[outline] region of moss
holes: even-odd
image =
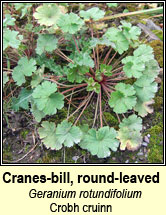
[[[151,163],[162,163],[163,161],[163,116],[160,112],[156,113],[153,122],[154,126],[153,126],[145,132],[145,135],[150,134],[150,143],[148,145],[148,162]]]
[[[159,96],[156,96],[154,99],[155,103],[153,105],[155,111],[159,110],[159,108],[160,110],[163,105],[163,98]]]
[[[112,126],[117,129],[118,128],[118,124],[119,124],[118,120],[114,115],[109,112],[104,112],[104,114],[103,114],[107,123],[111,126]]]
[[[27,135],[28,135],[29,131],[27,130],[22,130],[20,134],[23,139],[25,140]]]
[[[133,85],[136,80],[136,78],[130,78],[121,82],[124,82],[122,83]]]
[[[12,149],[11,151],[11,145],[3,144],[3,160],[12,160],[12,151],[11,153]]]
[[[150,42],[149,45],[153,48],[154,52],[155,58],[158,62],[161,68],[162,66],[163,68],[163,42],[158,40],[154,40]]]
[[[37,161],[39,162],[42,163],[61,163],[61,158],[62,152],[61,150],[57,151],[53,150],[46,150],[44,154],[44,155],[41,160]]]
[[[134,4],[132,3],[127,3],[126,6],[126,10],[127,8],[129,12],[133,12],[137,11],[137,7],[135,3]]]
[[[159,39],[163,41],[163,31],[161,30],[152,30],[152,31]]]
[[[163,97],[163,80],[162,82],[160,88],[157,94],[158,96]]]
[[[155,103],[153,105],[155,111],[156,111],[160,110],[163,106],[163,82],[162,80],[161,85],[159,91],[157,93],[155,98],[154,99]]]
[[[53,122],[54,120],[56,124],[58,124],[62,122],[62,121],[66,119],[67,115],[67,110],[68,109],[64,108],[60,110],[58,110],[58,111],[54,118],[53,117]]]

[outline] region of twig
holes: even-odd
[[[112,46],[106,55],[104,59],[103,64],[105,64],[112,50]]]
[[[87,101],[86,105],[85,105],[77,119],[74,124],[75,125],[76,125],[81,116],[89,103],[90,100],[94,92],[93,91]]]
[[[73,39],[77,49],[80,54],[79,46],[78,48],[78,46],[74,35],[73,34]]]
[[[100,97],[99,95],[100,99],[100,117],[101,129],[103,127],[102,116],[102,109],[101,96],[101,89],[100,92]]]
[[[115,57],[117,53],[116,51],[115,53],[108,63],[107,65],[110,65],[112,61]]]
[[[95,124],[97,116],[98,108],[99,100],[99,96],[101,95],[98,94],[97,102],[95,111],[95,115],[92,127],[93,128]]]

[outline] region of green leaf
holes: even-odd
[[[112,27],[108,29],[104,36],[107,38],[108,38],[109,41],[114,43],[116,48],[115,47],[116,52],[117,50],[119,54],[121,54],[125,51],[127,51],[129,47],[129,43],[128,41],[121,30],[117,29],[113,27]]]
[[[15,24],[15,18],[14,18],[9,14],[5,14],[5,19],[3,21],[3,27],[12,26],[16,25]]]
[[[18,49],[20,44],[21,44],[22,37],[21,35],[17,35],[20,33],[16,31],[12,31],[8,29],[5,29],[3,36],[3,51],[8,47],[10,47]]]
[[[116,113],[124,113],[128,110],[132,109],[135,106],[136,102],[135,92],[134,87],[128,84],[120,83],[115,86],[116,91],[111,93],[111,97],[109,101],[109,104],[113,109]]]
[[[153,109],[148,106],[154,103],[154,100],[146,101],[147,102],[142,102],[142,101],[138,99],[137,102],[136,106],[134,108],[135,111],[139,113],[138,114],[142,117],[148,116],[147,115],[149,112],[150,114],[153,113]]]
[[[107,3],[107,6],[110,7],[117,7],[119,5],[116,3]]]
[[[86,82],[88,83],[87,90],[88,91],[95,91],[96,93],[100,93],[100,88],[101,88],[99,83],[95,82],[93,78],[91,76]]]
[[[78,65],[82,67],[82,66],[91,67],[93,68],[94,66],[94,62],[90,56],[87,52],[79,52],[81,53],[76,52],[74,56],[73,60],[76,66],[77,65]]]
[[[60,144],[57,140],[55,130],[56,132],[55,124],[52,122],[45,121],[42,123],[42,127],[38,129],[38,131],[39,135],[42,140],[42,141],[47,148],[55,149],[58,150],[62,148],[62,144]]]
[[[110,156],[110,149],[113,151],[117,151],[117,149],[119,145],[119,141],[116,139],[117,133],[113,128],[108,128],[110,127],[106,126],[102,128],[100,128],[97,132],[95,129],[91,129],[89,130],[87,135],[85,135],[83,139],[80,144],[79,144],[81,148],[86,149],[91,152],[92,155],[96,155],[100,158],[105,158]]]
[[[140,78],[142,76],[144,69],[145,71],[145,66],[144,62],[140,61],[142,60],[133,56],[129,56],[125,58],[122,61],[123,64],[125,64],[123,68],[124,71],[127,77],[132,78],[130,77]]]
[[[56,137],[58,141],[60,144],[64,144],[64,146],[70,147],[74,145],[74,144],[78,144],[81,140],[82,136],[82,133],[79,127],[73,126],[72,127],[72,123],[68,122],[66,120],[64,121],[60,124],[57,126],[56,133]]]
[[[9,80],[9,78],[6,72],[3,72],[3,88],[5,85]]]
[[[56,64],[54,60],[50,58],[47,58],[45,54],[41,54],[43,55],[39,55],[35,58],[38,65],[43,66],[43,65],[47,68],[57,76],[61,76],[66,75],[65,71],[64,71],[65,69],[61,67],[62,66]]]
[[[14,68],[14,70],[12,74],[14,81],[18,84],[16,85],[21,86],[24,82],[25,84],[25,76],[32,76],[32,73],[36,71],[36,61],[33,59],[28,60],[28,58],[27,57],[23,57],[18,61],[18,65]]]
[[[116,48],[115,44],[114,43],[109,41],[106,37],[101,37],[103,38],[92,38],[90,41],[90,48],[94,48],[98,45],[111,46],[114,48]]]
[[[120,147],[121,150],[125,150],[127,148],[129,150],[134,151],[136,150],[141,146],[142,142],[142,137],[140,132],[139,131],[131,130],[127,129],[129,128],[124,128],[120,129],[118,133],[118,137],[117,137],[120,141],[121,142]]]
[[[82,10],[80,12],[80,16],[84,18],[86,20],[92,19],[96,21],[97,20],[103,18],[105,14],[105,12],[101,10],[97,7],[93,7],[95,8],[92,8],[86,11]]]
[[[151,78],[149,79],[154,79],[158,76],[159,72],[160,69],[157,61],[153,59],[154,60],[147,61],[145,64],[145,71],[144,69],[143,74],[147,76],[147,79]]]
[[[86,77],[82,74],[84,74],[88,71],[87,70],[85,67],[80,68],[82,67],[76,66],[78,67],[75,67],[68,69],[67,77],[68,81],[70,81],[72,83],[76,82],[77,83],[81,83],[85,78]]]
[[[100,72],[102,73],[106,76],[110,77],[112,74],[111,70],[112,72],[112,66],[111,65],[101,64],[100,67]]]
[[[138,40],[138,38],[141,33],[141,32],[140,28],[136,26],[132,26],[131,23],[125,22],[126,21],[121,21],[121,24],[123,24],[119,27],[123,29],[123,33],[125,36],[129,41],[134,40]]]
[[[35,87],[42,82],[43,78],[44,71],[45,67],[45,65],[44,65],[36,71],[35,74],[33,74],[31,82],[31,87],[34,88]]]
[[[151,60],[154,59],[153,50],[153,48],[147,45],[143,44],[139,46],[134,52],[134,57],[139,58],[142,62],[146,62]]]
[[[15,3],[14,6],[15,4],[15,9],[18,10],[22,9],[21,10],[21,17],[19,18],[23,18],[27,13],[29,8],[31,8],[33,4],[31,3]]]
[[[57,87],[56,83],[52,83],[48,81],[44,81],[41,85],[38,85],[35,89],[33,93],[33,97],[36,98],[46,98],[52,94],[57,91]]]
[[[36,53],[40,55],[44,52],[50,52],[56,49],[57,48],[58,40],[54,35],[48,34],[39,34],[38,41],[37,39],[37,44]]]
[[[121,150],[125,150],[127,147],[127,149],[132,151],[137,150],[140,146],[142,142],[142,139],[140,131],[142,130],[142,119],[136,116],[136,115],[132,115],[127,118],[123,119],[119,126],[120,128],[118,132],[118,137],[117,137],[120,141],[121,142],[120,147]]]
[[[55,83],[47,82],[49,81],[44,81],[42,84],[37,86],[33,92],[32,96],[33,96],[35,104],[36,104],[38,109],[41,111],[43,111],[47,116],[47,114],[50,115],[56,114],[57,110],[63,108],[64,104],[64,97],[63,95],[59,93],[55,93],[57,90],[57,86]]]
[[[42,111],[40,111],[37,107],[37,106],[34,102],[32,98],[31,105],[31,111],[33,115],[34,116],[36,121],[39,123],[41,120],[41,119],[45,117],[47,115]]]
[[[12,100],[12,107],[15,111],[19,111],[21,107],[22,108],[26,110],[30,109],[29,108],[29,104],[32,94],[32,90],[28,90],[24,88],[23,88],[20,93],[18,97],[19,98],[15,98],[15,96]]]
[[[147,101],[151,100],[154,96],[157,91],[157,83],[152,81],[154,80],[154,78],[150,78],[145,75],[144,75],[134,83],[134,87],[136,92],[136,95],[139,99],[140,100],[144,102]]]
[[[49,26],[56,25],[57,21],[61,15],[62,14],[60,8],[54,3],[51,4],[45,3],[41,6],[40,6],[37,8],[35,13],[34,14],[35,19],[37,19],[40,24],[43,25]]]
[[[141,131],[142,129],[142,120],[139,116],[138,118],[134,113],[132,116],[131,114],[128,118],[124,118],[122,122],[120,123],[119,127],[122,128],[126,127],[131,130],[136,130]]]
[[[74,34],[78,31],[80,30],[84,23],[84,22],[77,14],[71,13],[70,14],[66,14],[62,15],[58,21],[57,20],[57,25],[60,27],[63,32],[67,33]]]

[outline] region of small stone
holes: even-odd
[[[147,136],[149,139],[151,135],[149,134],[147,134]]]
[[[79,156],[74,156],[73,155],[72,160],[77,161],[79,158]]]
[[[125,163],[129,163],[129,160],[126,160]]]
[[[145,157],[144,156],[140,156],[142,157],[139,157],[139,160],[143,161]]]
[[[149,142],[150,142],[148,137],[146,136],[145,135],[144,140],[145,142],[149,144]]]
[[[138,161],[135,161],[135,163],[138,163]]]
[[[138,156],[143,156],[145,154],[142,152],[137,153]]]
[[[112,160],[115,161],[116,159],[116,157],[112,157]]]
[[[148,145],[148,143],[147,142],[143,142],[142,145],[142,146],[147,147]]]

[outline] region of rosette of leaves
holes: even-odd
[[[36,87],[33,92],[32,96],[35,104],[39,111],[41,111],[46,115],[52,115],[57,113],[57,109],[62,109],[64,105],[64,97],[63,95],[59,93],[55,93],[57,90],[57,85],[48,81],[44,81],[44,82]]]
[[[95,20],[95,21],[100,19],[104,17],[105,13],[105,12],[101,10],[97,7],[93,7],[95,8],[92,8],[86,11],[82,10],[80,12],[80,16],[84,18],[84,20],[88,20],[90,19]]]
[[[71,13],[69,14],[60,15],[62,16],[58,19],[57,24],[64,33],[76,34],[75,33],[80,30],[84,23],[84,22],[77,14]]]
[[[106,76],[110,77],[111,75],[112,77],[112,71],[111,73],[112,69],[112,65],[101,64],[100,67],[100,72]]]
[[[86,149],[93,155],[97,155],[100,158],[104,158],[109,157],[111,153],[110,150],[110,149],[115,152],[117,149],[119,145],[119,141],[116,139],[117,135],[117,131],[112,128],[110,128],[107,126],[100,128],[97,132],[95,129],[91,129],[87,132],[89,133],[85,135],[83,139],[79,145],[81,148]]]
[[[96,72],[95,76],[96,80],[101,81],[102,81],[103,77],[105,76],[109,77],[112,76],[112,71],[111,73],[112,67],[111,65],[101,64],[100,67],[100,69],[97,69]]]
[[[52,26],[53,24],[56,28],[57,19],[58,20],[62,14],[61,10],[60,9],[57,4],[53,3],[49,4],[48,3],[44,3],[44,4],[40,6],[37,8],[35,13],[34,14],[35,19],[37,19],[40,25]]]
[[[140,130],[141,132],[142,128],[142,119],[134,114],[128,117],[129,118],[124,118],[122,122],[119,125],[120,129],[119,129],[117,138],[120,140],[120,149],[123,150],[127,149],[133,151],[139,148],[142,142],[142,138]]]
[[[116,91],[111,93],[111,96],[109,102],[110,107],[117,113],[124,113],[131,109],[135,106],[136,102],[136,98],[135,93],[136,93],[134,87],[129,84],[119,83],[115,86]]]
[[[95,81],[94,80],[91,76],[86,82],[87,82],[88,86],[87,87],[87,91],[95,91],[96,93],[100,93],[100,90],[101,88],[99,83]]]

